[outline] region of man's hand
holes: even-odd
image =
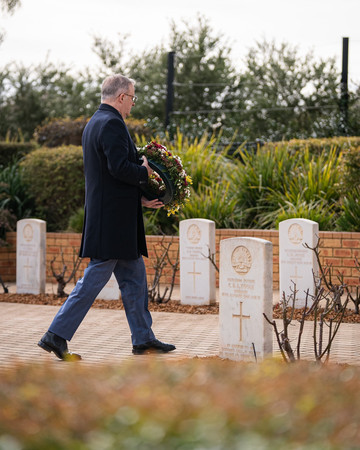
[[[148,161],[145,155],[142,156],[143,162],[142,166],[145,166],[147,170],[148,174],[149,177],[153,172],[153,171],[150,166],[149,167]]]
[[[158,209],[164,206],[163,202],[157,199],[151,200],[149,200],[143,196],[141,199],[141,201],[142,205],[148,208]]]

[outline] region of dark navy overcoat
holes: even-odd
[[[85,207],[84,224],[80,252],[80,256],[101,259],[137,259],[141,254],[147,257],[147,251],[142,213],[140,184],[147,181],[147,169],[141,165],[135,145],[132,140],[122,117],[116,109],[106,104],[101,104],[86,126],[82,138],[85,180]]]

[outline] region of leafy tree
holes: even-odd
[[[31,139],[35,128],[47,118],[64,117],[76,118],[80,116],[91,116],[96,109],[100,101],[99,94],[99,81],[94,79],[88,72],[75,76],[70,73],[70,69],[63,67],[56,67],[51,63],[45,63],[34,67],[26,67],[13,64],[5,68],[0,75],[0,115],[1,119],[0,128],[0,137],[4,138],[9,131],[14,136],[21,130],[22,136],[26,139]]]
[[[0,4],[1,8],[2,9],[10,13],[12,13],[15,9],[16,7],[21,5],[21,1],[19,0],[0,0]]]
[[[21,1],[19,0],[0,0],[0,9],[10,14],[14,14],[13,13],[16,8],[16,7],[21,5]],[[5,32],[0,29],[0,46],[3,41],[5,36]]]
[[[213,109],[215,104],[217,109],[222,106],[222,101],[226,92],[235,80],[235,71],[230,62],[230,48],[223,41],[222,36],[214,34],[207,19],[198,16],[195,25],[184,22],[179,26],[172,21],[169,48],[176,53],[176,75],[175,79],[176,85],[174,104],[175,110],[181,111],[185,114],[174,120],[177,126],[181,124],[190,128],[194,126],[202,132],[208,127],[212,130],[213,126],[218,123],[218,116],[211,117],[207,114],[197,114],[189,121],[189,111]],[[133,111],[134,116],[140,118],[146,118],[161,128],[164,122],[165,114],[167,63],[168,52],[163,45],[156,47],[152,50],[136,55],[130,55],[129,61],[125,62],[123,57],[126,44],[126,37],[120,35],[118,47],[106,40],[95,37],[94,50],[100,58],[105,69],[122,73],[135,79],[137,83],[136,88],[139,100]]]
[[[174,110],[181,113],[172,115],[170,131],[178,129],[190,137],[201,136],[204,132],[217,133],[226,145],[235,137],[238,142],[259,140],[276,141],[285,139],[335,136],[339,131],[339,76],[333,59],[318,60],[310,53],[301,57],[298,48],[285,43],[259,42],[250,49],[245,59],[245,68],[241,72],[233,67],[231,56],[231,49],[222,35],[216,34],[205,17],[198,16],[194,23],[172,22],[168,48],[162,44],[144,52],[136,53],[127,50],[126,36],[120,35],[117,43],[95,36],[93,48],[102,62],[98,77],[91,75],[88,70],[74,76],[66,66],[57,67],[47,62],[35,67],[11,65],[0,70],[0,138],[4,139],[9,130],[12,136],[19,134],[27,140],[32,138],[35,127],[52,118],[74,118],[91,116],[100,102],[99,87],[103,78],[111,73],[118,72],[133,78],[137,81],[136,89],[139,100],[132,112],[135,119],[146,119],[149,130],[156,129],[162,138],[164,130],[168,49],[175,51],[175,87]],[[356,92],[350,92],[349,131],[352,135],[360,134],[360,92],[358,87]],[[17,0],[0,0],[0,5],[7,11],[12,9]]]
[[[14,136],[20,132],[27,139],[31,138],[34,127],[45,119],[46,115],[41,104],[41,97],[35,86],[38,82],[35,78],[30,68],[12,66],[9,70],[6,78],[3,79],[3,96],[1,104],[1,114],[4,119],[0,125],[0,135],[3,137],[9,133]]]
[[[360,85],[358,85],[354,91],[349,91],[349,119],[348,117],[349,122],[348,126],[349,126],[348,134],[351,136],[360,136]]]
[[[250,49],[245,59],[245,68],[242,72],[236,71],[231,62],[231,51],[221,35],[216,35],[205,18],[199,16],[194,24],[183,22],[178,25],[172,22],[169,48],[175,52],[175,87],[174,110],[182,112],[172,116],[173,128],[178,127],[188,135],[200,135],[205,131],[222,130],[222,134],[229,140],[237,129],[239,141],[259,139],[268,140],[330,136],[338,134],[339,117],[339,78],[334,59],[317,60],[311,52],[301,57],[298,48],[285,43],[259,42]],[[124,60],[126,37],[121,37],[117,45],[97,37],[93,48],[101,59],[105,71],[116,71],[135,78],[140,99],[133,112],[134,116],[151,120],[161,131],[164,118],[166,96],[167,52],[163,45],[137,55],[131,55],[128,61]],[[354,94],[353,113],[350,119],[353,132],[357,130],[358,106]]]
[[[134,54],[124,51],[126,47],[126,36],[119,35],[119,40],[116,45],[110,41],[99,37],[95,37],[93,49],[101,60],[102,66],[102,75],[105,76],[111,73],[120,73],[136,80],[136,93],[139,99],[132,111],[132,115],[136,118],[147,119],[151,124],[160,127],[164,120],[166,95],[167,59],[167,52],[163,46],[156,47],[150,51],[146,51],[140,54]],[[124,56],[127,52],[130,56],[127,62],[124,61]]]
[[[176,52],[175,82],[177,83],[174,102],[175,110],[182,111],[186,114],[180,117],[180,123],[189,123],[189,111],[205,111],[226,109],[226,97],[231,90],[236,80],[236,73],[230,59],[231,49],[224,41],[222,36],[214,33],[207,20],[199,16],[196,25],[185,24],[185,28],[182,32],[173,22],[172,25],[171,48]],[[203,130],[212,130],[222,125],[222,114],[210,114],[203,112],[191,116],[191,123]]]
[[[339,75],[336,70],[334,59],[322,60],[316,60],[311,52],[301,57],[297,48],[285,43],[278,45],[273,42],[257,42],[255,47],[250,49],[246,58],[246,69],[238,86],[232,93],[232,99],[235,109],[241,109],[241,103],[245,101],[245,109],[234,116],[236,123],[241,123],[240,132],[242,139],[253,139],[258,138],[275,141],[285,139],[330,136],[336,134],[339,121],[338,96]]]

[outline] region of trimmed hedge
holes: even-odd
[[[34,133],[34,137],[38,144],[52,148],[64,145],[81,145],[82,133],[89,119],[90,118],[80,117],[76,119],[66,118],[56,118],[49,120],[45,123],[37,127]],[[126,121],[129,132],[133,139],[135,139],[136,135],[144,135],[146,139],[150,139],[153,131],[146,125],[146,121],[130,117]]]
[[[38,147],[36,143],[32,142],[23,143],[15,142],[10,142],[0,141],[0,167],[6,167],[16,161],[23,157],[34,150]]]
[[[35,128],[34,137],[39,144],[51,148],[63,145],[74,145],[78,146],[81,145],[81,140],[83,131],[89,119],[82,117],[76,119],[64,118],[55,118],[48,121],[44,124]]]
[[[83,171],[83,159],[82,148],[78,146],[63,146],[51,149],[45,147],[37,150],[27,155],[21,163],[23,170],[23,179],[29,186],[29,191],[35,200],[37,216],[42,219],[47,221],[47,227],[48,231],[55,231],[66,230],[69,218],[76,210],[84,205],[85,191],[85,187]]]
[[[360,147],[360,137],[356,136],[354,137],[341,137],[309,139],[293,139],[289,141],[272,142],[268,142],[264,144],[264,148],[272,149],[276,147],[282,146],[286,146],[289,150],[295,152],[299,150],[308,149],[310,153],[315,154],[321,154],[324,150],[328,152],[335,147],[340,151],[344,151],[351,150],[357,147]]]
[[[352,148],[344,152],[344,169],[346,174],[344,178],[344,183],[346,187],[351,188],[355,187],[359,184],[360,170],[360,144],[358,147]]]

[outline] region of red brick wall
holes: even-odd
[[[6,238],[7,246],[3,247],[0,247],[0,274],[4,282],[5,281],[15,281],[16,273],[16,233],[15,232],[11,233],[7,233]]]
[[[360,259],[360,233],[342,232],[319,232],[322,264],[333,266],[333,274],[341,273],[344,277],[344,282],[351,286],[360,285],[359,278],[360,274],[355,265],[355,258]],[[47,233],[47,252],[46,256],[47,266],[47,282],[53,281],[49,262],[55,258],[54,266],[56,271],[60,271],[62,267],[61,250],[62,250],[65,263],[69,271],[73,266],[73,259],[77,254],[80,245],[81,235],[76,233]],[[256,237],[271,241],[273,245],[273,273],[274,289],[279,289],[279,241],[278,230],[265,230],[217,229],[216,234],[216,263],[219,264],[219,248],[220,240],[233,237]],[[170,261],[175,262],[179,248],[179,241],[178,237],[147,236],[147,243],[150,257],[145,259],[149,281],[151,281],[157,257],[162,256],[161,243],[166,246],[172,242],[169,253]],[[16,277],[16,232],[9,232],[7,236],[8,247],[0,248],[0,273],[4,281],[14,282]],[[171,275],[169,263],[164,270],[164,282],[170,282]],[[80,277],[88,262],[88,259],[83,259],[77,276]],[[179,271],[174,282],[179,283]]]

